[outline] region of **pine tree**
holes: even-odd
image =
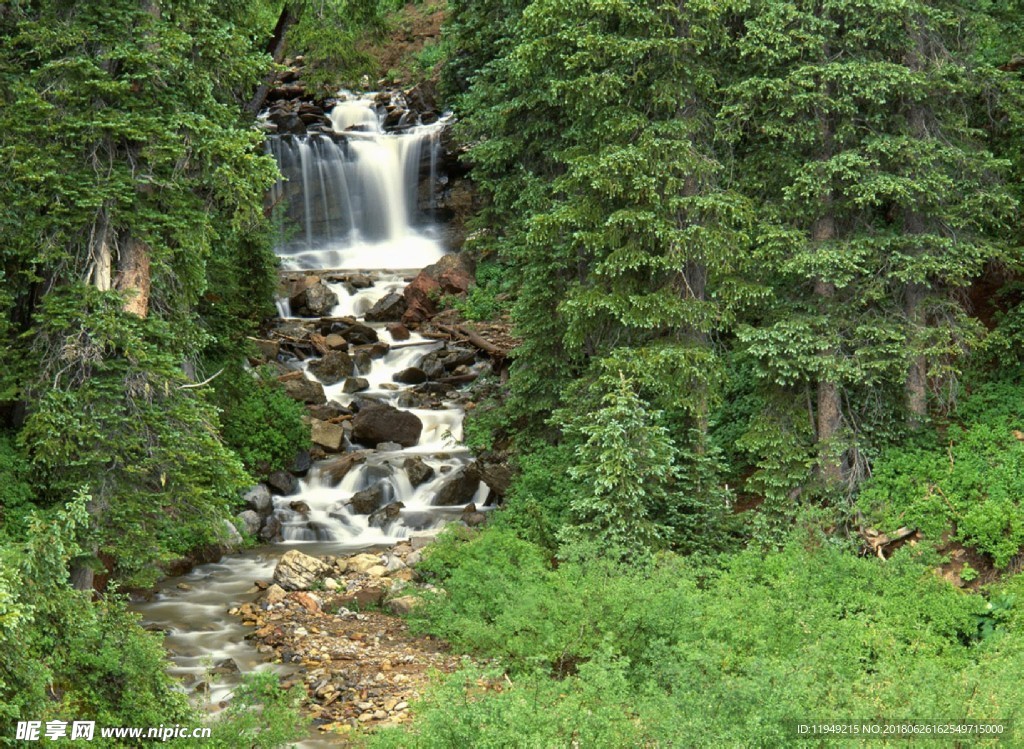
[[[956,294],[980,274],[987,263],[1009,257],[1002,238],[1015,205],[1002,180],[1007,165],[986,150],[984,135],[971,119],[972,100],[998,72],[973,63],[969,55],[970,28],[955,3],[807,2],[737,2],[735,74],[721,118],[742,157],[743,189],[764,202],[754,266],[772,288],[773,300],[740,335],[746,349],[762,363],[764,377],[780,386],[798,388],[807,383],[816,388],[815,416],[820,475],[828,487],[862,476],[863,464],[857,441],[862,422],[878,417],[859,408],[866,392],[902,388],[902,403],[885,402],[882,409],[903,408],[914,425],[926,419],[928,390],[950,382],[980,331],[958,302]]]
[[[2,314],[12,323],[4,342],[8,355],[0,392],[16,402],[12,412],[44,502],[60,501],[84,486],[92,497],[92,552],[113,555],[125,575],[152,570],[152,561],[217,538],[226,507],[244,477],[236,458],[218,441],[216,412],[184,373],[199,368],[204,347],[214,342],[197,314],[200,304],[210,306],[209,279],[239,259],[239,239],[262,221],[262,191],[274,176],[273,164],[259,152],[260,135],[240,120],[240,105],[265,68],[265,57],[253,48],[248,6],[241,2],[122,0],[99,4],[44,0],[9,5],[0,12],[0,198],[8,208],[0,228],[0,266],[15,292]],[[267,274],[266,249],[256,246],[254,266]],[[79,565],[81,585],[90,584],[88,565]]]

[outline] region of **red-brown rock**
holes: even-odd
[[[407,308],[402,318],[403,323],[408,324],[422,322],[437,313],[437,302],[442,296],[464,294],[474,282],[474,268],[471,260],[463,254],[450,254],[444,256],[437,262],[423,269],[404,290]]]

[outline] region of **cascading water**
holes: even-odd
[[[168,583],[153,601],[136,606],[151,627],[165,631],[175,673],[195,680],[227,658],[243,672],[257,668],[258,656],[243,639],[245,630],[226,610],[256,596],[252,580],[271,576],[276,557],[295,544],[308,553],[347,554],[419,533],[431,533],[461,513],[469,498],[480,508],[490,490],[481,482],[454,506],[435,506],[441,488],[460,477],[471,457],[461,444],[463,411],[448,401],[427,409],[410,396],[410,386],[394,383],[394,374],[414,365],[444,344],[414,334],[398,343],[382,323],[366,323],[390,349],[381,359],[359,358],[351,376],[366,379],[364,390],[347,393],[346,382],[322,383],[327,400],[343,408],[367,400],[386,403],[415,414],[424,426],[415,446],[345,444],[346,451],[360,449],[360,462],[336,482],[330,459],[312,467],[295,494],[274,498],[273,518],[280,524],[279,543],[244,555],[231,555]],[[402,132],[386,132],[373,96],[343,99],[330,113],[334,134],[270,137],[268,145],[284,177],[268,196],[282,218],[278,252],[284,270],[359,271],[372,282],[357,289],[341,280],[327,284],[339,299],[329,318],[361,318],[378,300],[405,289],[404,272],[436,262],[445,252],[427,216],[417,210],[418,185],[426,174],[432,195],[437,177],[437,153],[444,120],[428,126],[398,122]],[[366,490],[378,492],[380,511],[369,514],[358,513],[351,500]],[[209,692],[212,703],[226,697],[236,678],[227,675]],[[316,381],[309,360],[281,362]],[[279,315],[299,323],[286,299],[277,300]],[[415,486],[409,471],[414,462],[419,469]]]
[[[344,269],[420,268],[437,260],[444,252],[428,221],[421,219],[417,210],[417,189],[421,170],[436,176],[440,136],[446,120],[427,125],[411,125],[398,132],[384,132],[385,111],[378,111],[374,97],[359,97],[341,101],[330,111],[334,132],[299,136],[287,135],[268,138],[268,149],[278,163],[283,178],[271,189],[270,201],[278,217],[280,236],[278,250],[284,268],[299,269],[329,268]]]

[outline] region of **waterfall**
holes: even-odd
[[[444,253],[429,214],[421,215],[417,208],[420,177],[429,178],[431,189],[436,181],[439,137],[446,121],[408,127],[399,132],[385,132],[382,112],[378,112],[374,99],[368,96],[341,101],[329,112],[334,132],[297,136],[273,136],[268,139],[268,149],[279,165],[282,177],[271,190],[270,199],[279,228],[277,252],[282,258],[283,267],[291,269],[344,268],[374,269],[419,268],[436,261]]]

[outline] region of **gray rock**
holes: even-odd
[[[243,543],[243,539],[238,530],[230,519],[224,519],[225,539],[222,545],[229,550],[239,548]]]
[[[331,572],[331,567],[324,562],[296,550],[291,550],[284,554],[275,569],[273,577],[275,583],[285,590],[309,590],[317,580],[328,576]]]
[[[309,404],[322,404],[326,403],[326,398],[323,387],[321,383],[310,380],[304,377],[286,380],[282,383],[286,393],[292,399]]]
[[[338,303],[338,296],[320,281],[300,291],[289,300],[293,315],[309,317],[322,317],[330,315],[333,309]]]
[[[332,385],[353,374],[354,370],[354,364],[352,358],[346,353],[342,351],[329,351],[320,359],[309,364],[309,371],[325,384]]]
[[[384,491],[382,483],[378,483],[371,487],[355,493],[349,501],[353,512],[357,514],[369,515],[378,509],[384,500]]]
[[[369,517],[368,522],[370,527],[384,528],[388,523],[397,519],[400,515],[401,511],[404,507],[403,502],[393,502],[372,512]],[[389,568],[388,572],[395,571]]]
[[[379,339],[377,332],[372,327],[359,323],[355,323],[350,325],[340,333],[350,345],[359,345],[376,343]]]
[[[349,394],[366,390],[369,388],[369,383],[367,379],[360,377],[350,377],[345,380],[342,390],[345,393]]]
[[[376,302],[364,315],[364,319],[371,322],[395,322],[400,321],[406,310],[406,303],[404,295],[392,292],[388,294],[384,297]]]
[[[235,516],[243,523],[246,533],[251,536],[256,536],[258,533],[262,524],[260,515],[255,510],[246,510]]]
[[[297,478],[290,473],[285,471],[276,471],[268,477],[267,482],[271,491],[275,494],[283,496],[288,496],[297,493],[300,488]]]
[[[438,492],[432,504],[436,506],[449,506],[465,504],[471,502],[476,493],[480,483],[478,476],[467,468],[460,468],[444,483]]]
[[[273,504],[270,491],[265,484],[258,484],[247,492],[242,498],[247,508],[256,512],[261,516],[265,516],[271,513],[273,508]]]
[[[417,367],[410,367],[393,375],[392,379],[396,382],[404,384],[419,384],[427,381],[427,374],[421,369]]]
[[[434,469],[430,466],[419,456],[414,456],[406,460],[403,466],[408,476],[413,487],[417,487],[433,478],[435,474]]]
[[[262,541],[269,543],[280,541],[282,537],[281,532],[281,524],[276,515],[270,515],[260,531],[259,536]]]

